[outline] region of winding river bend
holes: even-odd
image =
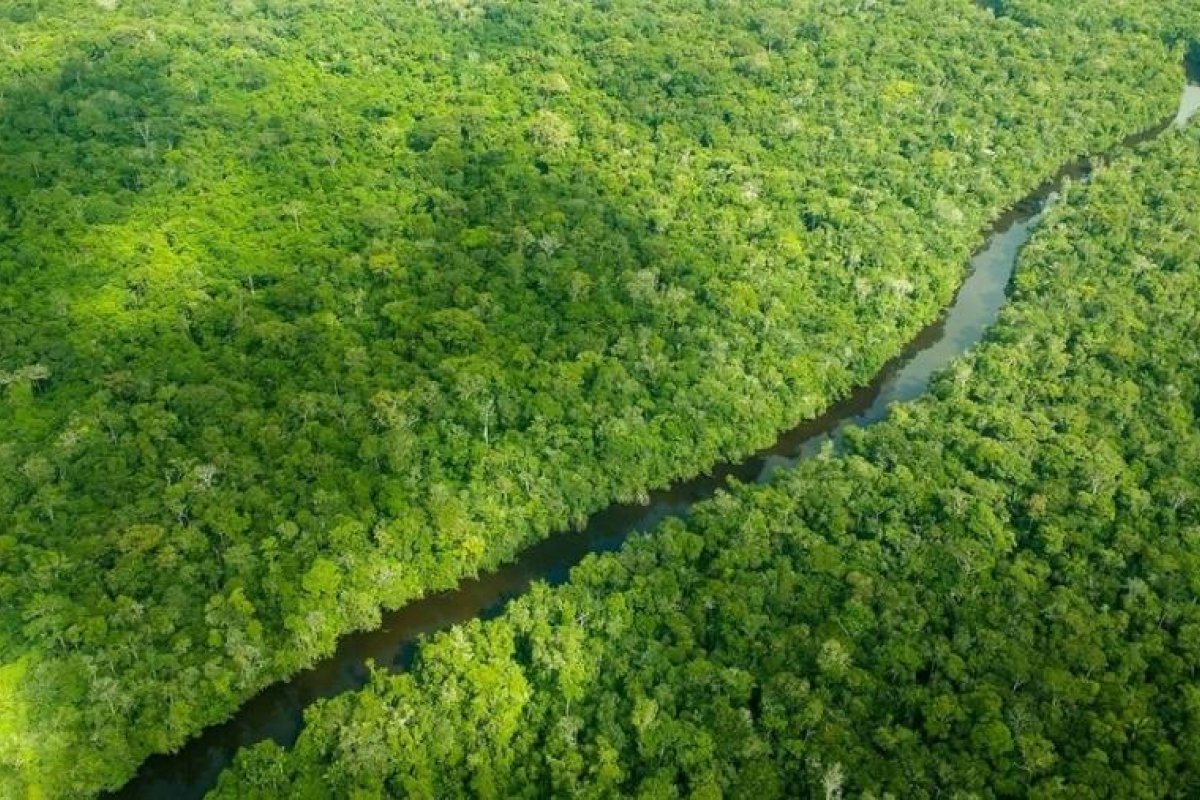
[[[465,580],[454,590],[433,594],[385,615],[380,629],[344,636],[333,655],[291,679],[271,686],[245,704],[229,722],[207,729],[174,754],[153,756],[144,763],[133,780],[113,797],[182,800],[203,797],[240,748],[268,739],[289,747],[301,732],[304,709],[317,700],[362,687],[369,680],[368,662],[397,671],[410,666],[419,637],[476,617],[495,617],[509,600],[525,592],[534,580],[558,585],[566,580],[570,569],[588,554],[614,550],[632,533],[649,530],[666,517],[686,515],[695,503],[712,497],[731,477],[743,482],[765,482],[774,471],[815,454],[826,442],[836,441],[847,427],[868,425],[885,417],[890,404],[911,401],[925,392],[933,375],[979,342],[998,316],[1020,249],[1066,179],[1085,180],[1092,170],[1090,161],[1084,158],[1067,166],[997,220],[990,229],[984,246],[972,259],[969,272],[953,302],[940,319],[920,332],[896,358],[886,364],[872,381],[816,418],[786,432],[769,448],[740,463],[719,465],[709,474],[651,493],[648,505],[615,505],[591,517],[583,531],[557,534],[524,551],[515,562],[477,578]],[[1183,92],[1176,118],[1126,140],[1120,147],[1129,147],[1156,137],[1173,125],[1182,125],[1200,109],[1200,77]]]

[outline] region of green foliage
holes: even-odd
[[[13,0],[0,5],[0,599],[0,679],[20,722],[0,722],[0,795],[80,795],[120,784],[149,752],[170,750],[257,691],[330,651],[337,634],[377,623],[379,609],[452,584],[597,509],[747,452],[864,381],[946,302],[984,223],[1075,154],[1098,150],[1164,116],[1176,91],[1180,44],[1154,26],[1065,23],[1038,30],[959,2],[494,2]],[[678,751],[673,735],[647,733],[646,752]],[[594,763],[619,773],[616,741]]]
[[[411,674],[377,677],[368,690],[317,704],[292,752],[267,744],[250,749],[222,779],[216,797],[334,796],[499,797],[887,797],[1191,797],[1200,792],[1200,607],[1200,327],[1195,298],[1200,295],[1200,127],[1106,166],[1088,188],[1070,187],[1023,254],[1012,302],[985,344],[938,379],[933,394],[850,438],[847,453],[805,462],[766,487],[743,488],[700,505],[686,523],[675,519],[616,554],[590,557],[561,589],[536,588],[495,621],[465,625],[427,641]],[[386,743],[384,756],[359,746],[367,736]]]

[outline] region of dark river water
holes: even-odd
[[[335,654],[289,680],[271,686],[243,705],[228,722],[206,729],[176,753],[153,756],[144,763],[132,781],[113,796],[132,799],[187,800],[204,797],[239,749],[270,738],[289,747],[302,730],[304,709],[317,700],[362,687],[368,681],[368,661],[398,671],[409,666],[419,637],[473,618],[496,616],[508,601],[526,591],[534,580],[558,585],[587,554],[617,549],[631,533],[649,530],[666,517],[686,515],[695,503],[712,497],[731,477],[743,482],[764,481],[775,470],[812,455],[828,442],[837,440],[846,427],[867,425],[884,418],[890,404],[911,401],[925,392],[932,376],[977,343],[997,318],[1020,250],[1065,178],[1085,179],[1090,171],[1089,161],[1081,160],[1066,167],[994,223],[953,303],[938,321],[923,329],[896,358],[886,364],[871,382],[818,416],[782,434],[773,446],[740,463],[718,465],[710,473],[651,494],[647,505],[614,505],[591,517],[583,531],[559,533],[522,552],[513,563],[477,578],[464,580],[457,588],[422,598],[384,615],[382,626],[373,631],[350,634],[340,639]],[[1173,124],[1182,125],[1200,108],[1200,85],[1186,88],[1176,119],[1124,141],[1126,147],[1154,138]]]

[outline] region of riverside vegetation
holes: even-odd
[[[1097,151],[1161,118],[1175,96],[1191,19],[1184,4],[1081,4],[1064,16],[1048,3],[1006,3],[998,14],[968,2],[541,2],[537,3],[215,2],[13,0],[0,7],[0,476],[0,795],[69,796],[120,785],[147,754],[171,749],[257,691],[329,652],[338,633],[375,624],[380,611],[498,563],[540,537],[601,507],[751,450],[864,381],[946,302],[986,221],[1079,152]]]
[[[1195,796],[1200,789],[1200,518],[1200,213],[1200,127],[1106,167],[1087,188],[1071,187],[1026,248],[1016,279],[1015,297],[984,345],[940,376],[929,397],[895,409],[894,418],[848,437],[845,451],[802,463],[766,487],[741,487],[611,554],[590,557],[562,588],[536,590],[494,621],[464,625],[429,640],[410,675],[377,676],[368,690],[318,704],[291,753],[269,743],[244,752],[215,797],[619,797],[937,796],[1124,797]]]

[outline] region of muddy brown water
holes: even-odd
[[[191,800],[204,797],[240,749],[268,739],[291,746],[303,728],[303,710],[316,701],[363,687],[369,678],[368,662],[397,672],[410,666],[419,637],[471,619],[493,617],[537,580],[556,586],[567,579],[569,570],[589,554],[616,550],[632,533],[650,530],[666,517],[686,515],[694,504],[710,498],[732,478],[745,483],[767,481],[772,473],[813,455],[829,442],[835,442],[847,427],[868,425],[886,417],[889,405],[911,401],[925,393],[933,376],[980,341],[999,315],[1020,250],[1066,179],[1085,180],[1091,170],[1091,159],[1081,159],[1068,165],[994,222],[951,306],[877,373],[874,379],[820,415],[782,434],[772,446],[739,463],[717,465],[710,473],[651,493],[647,505],[616,504],[590,517],[583,531],[558,533],[523,551],[511,564],[459,584],[455,589],[430,595],[385,614],[379,629],[342,636],[334,654],[286,681],[272,685],[244,704],[228,722],[205,729],[176,753],[151,756],[130,783],[110,797],[126,800]],[[1200,85],[1186,87],[1175,119],[1123,141],[1122,149],[1153,139],[1173,125],[1182,125],[1200,109]]]

